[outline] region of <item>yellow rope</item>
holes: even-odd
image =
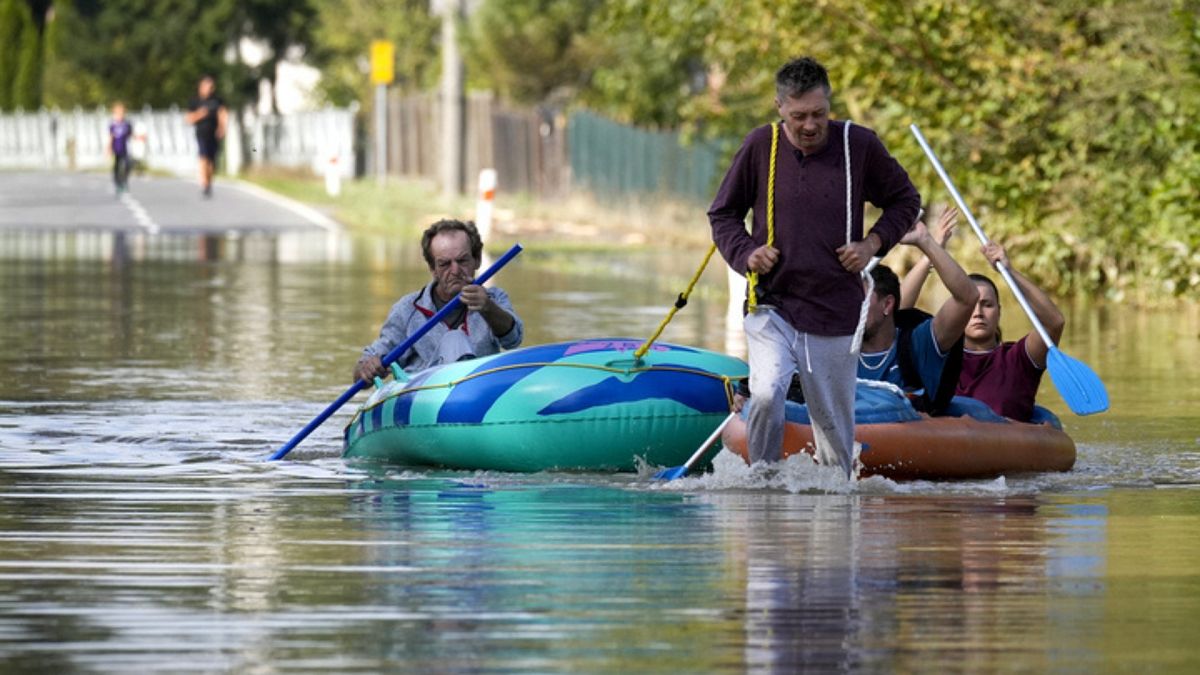
[[[715,242],[710,247],[701,264],[691,279],[685,291],[679,295],[674,305],[662,321],[652,336],[635,351],[634,358],[640,360],[658,338],[677,312],[686,305],[689,296],[716,250]]]
[[[776,164],[779,131],[777,123],[771,126],[772,130],[771,147],[769,165],[767,204],[766,213],[767,237],[766,246],[772,246],[774,241],[774,211]],[[748,309],[753,312],[757,306],[757,299],[755,289],[758,282],[758,274],[749,270],[746,275],[748,282]]]

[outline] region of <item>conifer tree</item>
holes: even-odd
[[[22,24],[19,51],[12,91],[12,103],[14,108],[23,109],[27,111],[35,110],[41,105],[42,73],[42,46],[41,37],[30,16],[26,13]]]
[[[17,72],[19,68],[23,18],[27,19],[27,10],[24,4],[18,0],[0,0],[0,110],[11,110],[14,106],[14,85],[17,79]]]

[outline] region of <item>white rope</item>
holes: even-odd
[[[849,138],[850,127],[852,126],[852,121],[846,120],[844,127],[843,139],[846,195],[846,243],[851,244],[852,220],[852,193]]]
[[[856,385],[876,389],[885,390],[900,398],[908,398],[902,388],[886,380],[870,380],[859,378],[856,381]]]
[[[852,206],[852,178],[850,156],[849,134],[852,121],[846,120],[843,137],[846,195],[846,241],[847,245],[851,244],[853,211]],[[860,310],[859,318],[849,353],[856,354],[860,352],[867,319],[870,298],[874,290],[874,282],[869,270],[874,266],[870,265],[861,272],[861,277],[865,280],[867,288]]]

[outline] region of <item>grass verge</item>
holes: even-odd
[[[496,198],[490,247],[533,241],[546,250],[623,250],[658,247],[704,251],[710,243],[710,235],[704,206],[661,199],[625,200],[620,203],[602,203],[591,195],[577,194],[557,201],[536,200],[526,195],[501,195]],[[321,210],[353,231],[374,234],[417,236],[429,224],[441,218],[474,219],[476,200],[465,196],[447,199],[431,182],[391,177],[384,185],[370,179],[343,181],[339,197],[328,196],[322,180],[306,172],[271,169],[244,174],[243,179]]]

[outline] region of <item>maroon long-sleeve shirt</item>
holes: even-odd
[[[775,305],[783,317],[799,331],[826,336],[851,335],[855,331],[864,294],[859,275],[844,270],[835,251],[846,243],[846,198],[843,136],[844,122],[830,121],[825,148],[807,156],[789,142],[784,130],[780,129],[775,182],[774,245],[781,257],[770,273],[759,276],[758,303]],[[771,126],[763,126],[748,134],[726,174],[708,214],[714,242],[731,268],[746,273],[749,254],[767,241],[766,207],[771,137]],[[877,255],[883,256],[911,227],[919,212],[920,196],[904,169],[889,153],[874,132],[857,124],[850,129],[852,204],[851,241],[863,240],[863,213],[865,200],[883,210],[872,230],[883,243]],[[745,215],[753,209],[752,232],[745,231]]]

